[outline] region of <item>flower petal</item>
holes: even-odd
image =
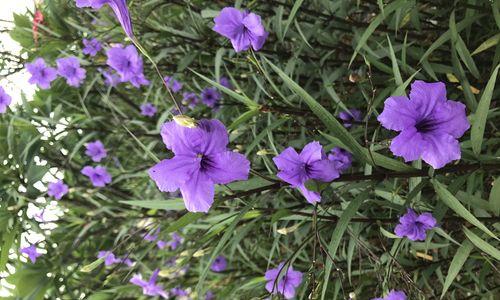
[[[457,160],[461,158],[461,153],[460,146],[457,140],[452,136],[448,134],[428,134],[423,136],[425,141],[425,145],[424,150],[422,154],[422,159],[427,163],[433,167],[434,169],[438,169],[444,166],[448,163],[454,160]]]
[[[214,200],[214,184],[209,177],[205,174],[201,172],[196,172],[191,178],[190,180],[185,182],[186,183],[181,184],[180,189],[183,196],[184,202],[187,210],[191,212],[208,212]]]
[[[213,30],[225,37],[231,39],[235,38],[239,34],[243,31],[243,23],[242,25],[243,17],[243,13],[237,9],[231,7],[227,7],[222,9],[218,16],[214,18],[215,25],[213,28]]]
[[[424,151],[424,140],[422,134],[418,132],[413,126],[404,130],[396,137],[391,141],[390,149],[394,155],[403,157],[406,162],[413,161],[419,159]]]
[[[441,105],[437,105],[433,114],[433,118],[437,124],[434,130],[437,131],[447,133],[451,135],[456,138],[459,138],[470,128],[470,124],[467,118],[464,104],[456,101],[451,101],[449,100]]]
[[[210,166],[206,170],[207,175],[211,178],[214,183],[219,184],[225,184],[233,181],[240,180],[247,180],[250,168],[250,163],[244,155],[230,151],[226,151],[209,157],[210,162]]]
[[[435,218],[433,217],[431,213],[422,213],[422,214],[418,216],[417,221],[422,224],[425,225],[426,229],[430,229],[435,227],[437,222]]]
[[[429,83],[419,80],[417,80],[411,84],[410,98],[413,106],[416,112],[418,112],[418,119],[424,119],[433,113],[435,106],[440,103],[447,101],[446,94],[446,88],[444,83],[438,82]]]
[[[336,167],[336,163],[328,159],[323,159],[318,161],[314,162],[309,165],[308,172],[310,178],[325,182],[329,182],[332,181],[340,176],[339,171]]]
[[[309,164],[322,159],[323,153],[323,149],[321,145],[318,141],[315,141],[308,143],[303,149],[300,154],[300,158],[302,162]]]
[[[321,197],[319,193],[312,191],[308,190],[305,186],[304,184],[298,186],[297,187],[301,192],[309,203],[314,204],[321,201]]]
[[[391,130],[400,131],[404,130],[406,128],[411,127],[415,125],[417,116],[416,115],[413,106],[411,102],[407,97],[401,96],[394,96],[387,98],[384,104],[384,108],[383,112],[379,115],[377,119],[382,125],[384,127]]]
[[[150,178],[154,180],[161,192],[174,192],[179,188],[182,183],[188,181],[191,177],[199,168],[199,158],[178,155],[173,158],[163,160],[151,168],[150,167],[149,174]]]

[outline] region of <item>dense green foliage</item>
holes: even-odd
[[[138,89],[126,84],[108,88],[98,70],[107,66],[104,51],[92,58],[81,53],[83,37],[96,37],[108,47],[112,43],[129,43],[109,8],[99,10],[77,9],[70,0],[47,0],[39,7],[45,17],[35,43],[32,32],[32,12],[15,16],[15,27],[9,34],[23,46],[23,63],[42,56],[52,65],[57,57],[72,55],[79,57],[88,74],[81,88],[72,88],[58,78],[49,90],[38,90],[31,101],[25,101],[0,117],[0,268],[11,285],[13,298],[34,299],[136,299],[143,297],[140,288],[127,283],[134,272],[149,277],[153,269],[161,268],[159,284],[168,289],[178,286],[191,289],[193,299],[200,299],[210,289],[221,299],[263,299],[269,296],[264,287],[264,272],[282,261],[292,261],[295,269],[304,272],[304,280],[298,292],[298,299],[348,299],[351,292],[359,299],[371,299],[393,289],[404,290],[411,299],[492,299],[500,293],[499,267],[500,149],[497,72],[500,61],[500,1],[472,0],[450,1],[259,0],[235,2],[261,16],[270,35],[261,52],[234,53],[229,42],[211,30],[214,17],[222,7],[235,5],[233,1],[167,0],[128,1],[136,36],[164,75],[173,75],[184,84],[184,90],[198,93],[207,86],[217,86],[219,76],[229,76],[236,92],[220,88],[224,95],[220,108],[216,110],[200,105],[185,114],[197,119],[218,118],[230,129],[231,148],[245,154],[253,166],[249,180],[216,187],[216,202],[208,214],[186,212],[179,196],[161,193],[146,172],[157,160],[172,156],[163,144],[159,133],[161,125],[172,118],[173,105],[150,61],[144,57],[145,73],[152,85]],[[448,98],[465,103],[472,127],[461,139],[462,159],[436,171],[424,163],[406,164],[387,149],[395,133],[382,128],[376,118],[388,96],[405,94],[414,79],[446,82]],[[307,203],[301,193],[275,183],[277,170],[271,159],[289,145],[299,149],[312,140],[320,141],[327,150],[339,145],[354,153],[353,167],[330,185],[321,187],[324,199],[317,207]],[[50,232],[27,214],[28,203],[42,208],[50,202],[45,193],[34,186],[47,172],[63,174],[71,192],[57,203],[65,212]],[[421,243],[395,237],[394,227],[409,205],[419,211],[431,211],[440,225]],[[84,144],[97,138],[105,144],[109,154],[103,162],[113,176],[112,185],[95,189],[79,171],[91,161],[84,153]],[[34,265],[18,258],[23,231],[43,233],[46,241],[39,245],[47,251]],[[176,251],[162,250],[142,239],[144,225],[161,228],[160,237],[167,241],[171,232],[179,232],[186,240]],[[133,268],[106,267],[95,257],[101,249],[138,261]],[[363,111],[363,123],[345,129],[337,118],[339,112],[353,108]],[[229,259],[228,271],[216,274],[207,269],[215,257],[222,253]],[[139,106],[146,101],[154,103],[160,112],[153,119],[141,116]],[[190,265],[185,276],[169,277],[185,265]],[[165,266],[173,256],[179,259],[176,267]]]

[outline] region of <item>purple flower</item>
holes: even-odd
[[[111,183],[111,176],[104,167],[100,166],[93,167],[89,166],[85,166],[81,171],[82,174],[88,177],[91,181],[94,187],[103,187],[107,184]]]
[[[164,249],[168,244],[168,243],[162,240],[158,240],[157,243],[157,247],[160,249]]]
[[[265,285],[267,291],[272,294],[281,294],[287,299],[292,299],[295,295],[295,289],[301,284],[303,275],[301,272],[293,270],[292,265],[288,268],[285,267],[284,263],[280,263],[277,268],[266,271],[265,276],[266,281],[267,279],[266,287]]]
[[[12,100],[10,95],[7,94],[3,87],[0,86],[0,113],[2,113],[2,114],[6,112],[7,108],[11,103]]]
[[[193,129],[179,125],[175,121],[167,122],[162,126],[161,133],[165,145],[174,152],[175,156],[171,159],[166,159],[149,169],[149,175],[156,183],[159,189],[164,192],[173,192],[180,188],[187,210],[193,212],[208,212],[214,200],[214,184],[225,184],[238,180],[247,180],[251,163],[243,155],[230,151],[227,147],[229,140],[226,128],[220,121],[202,119]]]
[[[99,162],[104,158],[107,156],[107,152],[104,146],[100,140],[96,140],[96,141],[86,144],[86,149],[85,154],[90,157],[95,162]]]
[[[84,47],[82,51],[84,55],[85,54],[92,56],[92,57],[96,55],[102,48],[101,43],[95,38],[91,38],[93,39],[83,39],[82,41],[85,47]]]
[[[388,295],[383,298],[374,298],[371,300],[406,300],[407,298],[406,294],[402,291],[391,290]]]
[[[142,85],[146,86],[150,84],[150,81],[146,79],[143,73],[138,73],[136,74],[130,78],[129,82],[135,87],[138,88]]]
[[[128,266],[128,267],[132,267],[134,264],[134,263],[131,259],[127,258],[121,258],[120,261],[122,263]]]
[[[436,226],[436,220],[431,213],[424,213],[418,216],[413,209],[408,208],[407,213],[399,218],[400,224],[397,225],[395,229],[395,234],[400,237],[406,237],[413,241],[422,241],[426,239],[426,231],[431,229]]]
[[[203,103],[210,107],[215,107],[218,101],[220,100],[221,96],[217,89],[212,87],[213,88],[206,88],[202,91],[201,95],[202,101]]]
[[[85,69],[81,68],[79,60],[75,57],[68,57],[64,58],[60,58],[56,59],[57,71],[59,75],[66,79],[67,84],[74,87],[79,87],[85,78],[86,77],[86,73]]]
[[[158,239],[159,231],[160,233],[160,228],[156,228],[153,232],[149,231],[144,234],[143,239],[150,242],[156,241]]]
[[[101,71],[101,74],[104,76],[105,80],[105,84],[109,86],[114,87],[120,83],[121,83],[121,79],[119,75],[117,73],[113,73],[108,71]]]
[[[117,71],[120,76],[122,81],[129,81],[134,78],[143,73],[143,63],[142,59],[139,55],[135,46],[131,45],[127,46],[124,48],[120,45],[107,49],[107,64],[112,68]]]
[[[299,155],[294,148],[289,147],[280,154],[272,159],[280,171],[277,175],[279,178],[288,183],[293,187],[300,190],[309,203],[313,204],[321,201],[320,194],[309,190],[304,186],[308,180],[312,179],[324,182],[329,182],[339,177],[339,172],[336,167],[334,162],[328,159],[324,153],[322,147],[319,142],[315,141],[306,145]]]
[[[344,121],[344,127],[349,128],[353,125],[353,122],[360,122],[362,119],[362,114],[360,110],[354,109],[352,109],[346,112],[340,112],[339,114],[339,118]]]
[[[194,108],[200,101],[200,99],[195,93],[191,92],[184,92],[183,95],[183,99],[182,104],[186,105],[190,108]]]
[[[378,121],[387,129],[399,131],[399,135],[392,140],[390,149],[394,155],[403,157],[406,162],[417,160],[421,158],[435,169],[440,168],[450,162],[461,158],[460,146],[458,140],[470,127],[465,112],[465,105],[459,102],[447,100],[445,84],[441,82],[429,83],[417,80],[412,84],[409,99],[404,96],[392,96],[386,100],[383,112],[378,117]]]
[[[31,245],[31,246],[19,249],[21,254],[26,254],[29,258],[32,263],[35,263],[38,257],[42,255],[42,254],[37,252],[37,250],[36,245]]]
[[[221,77],[219,81],[220,84],[225,87],[232,90],[233,88],[233,87],[230,81],[227,77]]]
[[[156,114],[157,110],[155,106],[151,103],[145,103],[140,106],[141,112],[142,115],[145,116],[152,117]]]
[[[352,161],[352,154],[346,150],[343,149],[339,147],[334,147],[331,151],[328,157],[329,160],[334,162],[336,169],[340,172],[342,172],[346,170],[351,167]]]
[[[104,262],[105,266],[109,266],[114,264],[116,263],[120,263],[122,260],[115,257],[115,255],[110,251],[99,251],[97,257],[98,258],[104,258]]]
[[[47,193],[48,195],[53,197],[57,200],[59,200],[65,195],[68,193],[68,186],[61,180],[56,181],[58,182],[53,182],[48,184],[48,189]]]
[[[183,243],[184,239],[177,233],[175,232],[171,234],[171,240],[165,244],[167,245],[173,250],[175,250]]]
[[[211,266],[210,269],[215,272],[222,272],[226,270],[227,266],[227,261],[225,257],[223,256],[219,256],[217,257],[216,257]]]
[[[249,13],[248,11],[241,11],[232,7],[227,7],[222,10],[218,16],[214,18],[215,25],[212,29],[230,40],[235,51],[238,52],[246,50],[250,48],[250,46],[256,51],[261,49],[268,35],[261,21],[261,17],[253,13]]]
[[[215,296],[213,292],[209,291],[207,291],[205,295],[205,300],[215,300]]]
[[[189,295],[187,291],[179,287],[174,287],[176,288],[172,288],[170,291],[172,294],[178,297],[187,297]]]
[[[126,0],[76,0],[76,6],[81,8],[84,7],[91,7],[94,9],[100,9],[104,4],[108,4],[112,9],[116,17],[120,23],[126,34],[132,39],[134,38],[133,30],[129,12],[127,7]]]
[[[143,289],[143,294],[149,296],[160,296],[164,298],[168,298],[168,294],[158,285],[156,284],[156,280],[158,276],[158,274],[160,270],[156,269],[153,273],[149,281],[147,281],[143,280],[141,275],[139,274],[134,275],[130,281],[130,283],[131,283],[140,287]]]
[[[43,58],[36,58],[32,63],[26,64],[26,69],[31,75],[29,82],[31,84],[36,84],[42,89],[46,89],[50,88],[51,82],[57,78],[57,69],[47,66]]]
[[[165,76],[164,79],[165,82],[171,91],[175,93],[179,92],[182,89],[183,85],[182,83],[169,76]]]

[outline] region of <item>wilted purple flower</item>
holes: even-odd
[[[117,73],[106,71],[101,71],[101,74],[104,76],[105,80],[105,84],[109,86],[114,87],[120,83],[121,83],[121,79],[119,75]]]
[[[105,266],[109,266],[114,264],[116,263],[120,263],[122,260],[118,258],[110,251],[99,251],[97,257],[98,258],[104,258],[104,262]]]
[[[424,213],[418,216],[413,209],[408,208],[407,213],[399,218],[400,224],[397,225],[395,229],[395,234],[400,237],[406,237],[413,241],[422,241],[426,239],[426,231],[431,229],[436,226],[436,220],[431,213]]]
[[[261,17],[253,13],[246,11],[241,11],[232,7],[227,7],[222,9],[218,16],[214,18],[215,25],[212,29],[230,40],[235,51],[238,52],[246,50],[251,47],[256,51],[261,49],[268,35],[261,21]]]
[[[0,86],[0,113],[5,113],[7,109],[7,108],[11,103],[12,100],[10,95],[7,94],[3,87]]]
[[[100,9],[104,4],[108,4],[112,9],[116,17],[120,23],[126,34],[132,39],[134,38],[133,30],[129,13],[126,2],[126,0],[76,0],[76,6],[81,8],[82,7],[91,7],[94,9]]]
[[[339,114],[339,118],[344,121],[344,127],[349,128],[353,125],[353,122],[360,122],[362,119],[362,114],[360,110],[354,109],[350,109],[352,110],[341,112]]]
[[[177,233],[175,232],[170,235],[171,236],[171,240],[166,244],[173,250],[177,249],[183,242],[185,240]]]
[[[309,203],[313,204],[321,201],[320,193],[308,190],[304,185],[308,180],[312,179],[324,182],[329,182],[339,177],[339,172],[336,167],[334,162],[328,159],[324,153],[322,147],[319,142],[315,141],[306,145],[299,155],[294,148],[289,147],[280,154],[272,159],[280,171],[277,175],[279,178],[288,183],[293,187],[299,189],[305,197]]]
[[[165,76],[164,79],[165,82],[171,91],[175,93],[179,92],[182,89],[183,85],[183,84],[172,77],[168,76]]]
[[[391,290],[388,295],[383,298],[374,298],[371,300],[406,300],[407,298],[406,294],[402,291]]]
[[[172,294],[178,297],[187,297],[189,295],[187,291],[179,287],[174,287],[176,288],[172,288],[170,291]]]
[[[84,45],[84,47],[82,50],[83,54],[86,54],[92,56],[92,57],[96,55],[102,48],[101,43],[95,38],[91,38],[93,39],[83,39],[82,41]]]
[[[202,101],[203,103],[210,107],[215,107],[218,101],[220,100],[221,96],[221,95],[217,89],[212,87],[213,88],[206,88],[202,91],[201,95]]]
[[[124,48],[120,45],[111,48],[107,50],[107,64],[112,68],[117,71],[120,76],[122,81],[129,81],[136,76],[143,73],[143,63],[142,59],[139,55],[135,46],[131,45],[127,46]]]
[[[184,92],[183,95],[183,99],[182,104],[186,105],[190,108],[194,108],[200,101],[200,99],[195,93],[191,92]]]
[[[210,268],[212,271],[217,272],[222,272],[226,270],[227,266],[227,261],[225,257],[221,255],[215,258]]]
[[[151,103],[145,103],[140,106],[141,112],[141,114],[145,116],[152,117],[156,114],[157,110],[155,106]]]
[[[215,296],[213,292],[209,291],[207,291],[205,295],[205,300],[215,300]]]
[[[149,231],[144,234],[143,238],[144,240],[152,242],[157,240],[159,235],[160,229],[161,228],[156,228],[153,232]]]
[[[268,270],[265,274],[265,278],[267,282],[265,287],[268,292],[272,294],[281,294],[287,299],[292,299],[295,295],[295,289],[301,285],[303,273],[293,270],[292,265],[288,268],[285,267],[284,263],[280,263],[277,268]],[[281,275],[284,275],[280,278],[280,277]]]
[[[81,173],[86,176],[90,179],[94,187],[103,187],[107,184],[111,183],[112,179],[111,176],[104,167],[100,166],[93,167],[89,166],[85,166],[82,170]]]
[[[339,147],[334,147],[328,155],[329,160],[334,162],[335,166],[339,172],[342,172],[346,170],[351,167],[352,161],[352,154],[346,150],[343,149]]]
[[[219,83],[223,86],[227,88],[232,90],[233,88],[233,87],[230,81],[227,77],[222,77],[219,79]]]
[[[26,254],[29,258],[32,263],[35,263],[38,257],[42,255],[42,254],[37,252],[36,244],[35,246],[34,244],[28,247],[21,248],[20,251],[21,254]]]
[[[161,131],[162,138],[168,149],[172,150],[175,155],[172,159],[166,159],[149,169],[149,175],[156,183],[159,189],[164,192],[173,192],[180,188],[187,210],[193,212],[207,212],[213,203],[214,195],[214,184],[225,184],[238,180],[247,180],[251,163],[243,155],[227,150],[229,140],[226,128],[219,120],[204,120],[198,122],[194,128],[190,128],[179,125],[174,121],[168,122],[163,125]]]
[[[47,66],[43,58],[36,58],[32,63],[26,64],[26,69],[31,75],[30,79],[28,80],[30,84],[37,84],[41,89],[45,89],[50,88],[51,82],[57,78],[57,71],[55,68]]]
[[[68,57],[64,58],[60,58],[56,59],[57,71],[59,75],[66,79],[67,84],[74,87],[79,87],[85,78],[86,77],[86,73],[85,69],[81,68],[79,60],[75,57]]]
[[[104,146],[100,140],[96,140],[96,141],[86,144],[86,149],[85,154],[90,157],[95,162],[99,162],[104,158],[107,156],[107,152]]]
[[[58,180],[57,182],[53,182],[48,184],[48,188],[47,193],[48,195],[53,197],[57,200],[60,200],[64,195],[68,193],[69,188],[68,187],[62,180]]]
[[[134,275],[130,281],[131,283],[140,287],[143,289],[143,293],[144,295],[153,296],[160,296],[164,298],[169,298],[168,293],[165,292],[160,286],[156,284],[156,280],[158,276],[158,274],[160,270],[156,269],[153,273],[149,281],[147,281],[143,280],[141,275],[139,274]]]
[[[465,105],[459,102],[447,100],[445,84],[441,82],[431,83],[418,80],[412,83],[409,100],[406,96],[391,96],[385,102],[384,110],[378,117],[379,122],[387,129],[399,131],[399,135],[392,140],[390,148],[394,155],[403,157],[406,162],[417,160],[421,158],[435,169],[440,168],[450,162],[461,158],[460,146],[458,140],[470,127],[465,111]]]

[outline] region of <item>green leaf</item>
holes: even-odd
[[[289,16],[286,22],[282,37],[284,39],[289,28],[289,27],[293,21],[296,14],[300,7],[304,1],[305,0],[296,0],[293,6]]]
[[[0,249],[0,272],[3,272],[6,265],[8,261],[8,258],[9,252],[11,248],[17,233],[15,230],[12,230],[8,232],[4,232],[2,235],[3,239],[2,247]]]
[[[199,219],[205,215],[204,213],[198,213],[188,212],[167,227],[165,231],[167,233],[171,233],[177,231],[185,226],[195,222],[195,221]]]
[[[242,114],[235,120],[233,122],[228,128],[229,131],[233,130],[237,128],[242,124],[246,122],[252,118],[260,113],[260,111],[257,107],[256,109],[249,110]]]
[[[386,35],[389,46],[389,51],[392,64],[392,67],[393,75],[395,79],[395,81],[398,86],[402,86],[403,84],[403,80],[401,75],[396,57],[392,44],[388,35]]]
[[[458,249],[450,264],[445,281],[443,287],[442,293],[440,298],[444,298],[443,297],[454,280],[459,273],[470,254],[474,246],[467,240],[465,240]]]
[[[465,226],[463,229],[465,234],[467,237],[473,244],[484,252],[490,255],[497,260],[500,261],[500,250],[498,250],[498,248],[493,246],[484,240],[482,239],[473,232],[467,228]]]
[[[432,179],[431,181],[437,194],[442,201],[450,208],[456,213],[463,218],[473,225],[480,229],[492,237],[498,239],[494,233],[492,232],[483,224],[471,213],[461,204],[459,200],[455,198],[442,183],[435,179]]]
[[[491,75],[489,80],[484,90],[478,105],[474,118],[471,131],[471,142],[473,151],[477,156],[481,152],[481,148],[484,134],[485,127],[491,100],[495,86],[499,68],[500,68],[500,64],[496,66],[496,67]]]
[[[489,198],[489,202],[491,210],[495,213],[496,217],[500,215],[500,177],[497,177],[492,184],[491,192],[490,193]]]
[[[104,258],[102,257],[87,265],[86,265],[80,269],[81,272],[88,273],[92,271],[100,265],[104,260]]]
[[[473,51],[471,55],[475,55],[484,51],[498,44],[500,40],[500,33],[499,33],[491,37],[482,43]]]
[[[120,202],[128,205],[141,207],[151,209],[160,209],[170,211],[177,211],[184,210],[185,208],[184,202],[182,198],[173,198],[175,199],[144,200],[140,200],[120,201]]]

